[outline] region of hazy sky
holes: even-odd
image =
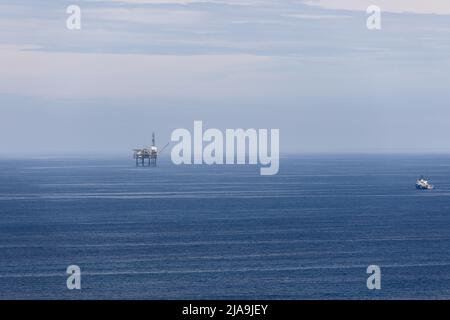
[[[231,128],[280,128],[281,150],[287,152],[450,152],[450,0],[317,0],[313,1],[235,0],[94,0],[63,1],[2,0],[0,6],[0,155],[26,152],[43,154],[61,152],[129,152],[132,148],[151,143],[151,131],[156,131],[159,145],[169,141],[172,130],[180,127],[191,129],[195,120],[203,120],[204,127]],[[73,31],[66,29],[66,7],[75,3],[82,8],[82,30]],[[379,5],[382,10],[382,31],[369,31],[366,27],[367,5]]]

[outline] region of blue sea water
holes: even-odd
[[[394,299],[450,299],[450,156],[367,156],[292,156],[281,159],[280,173],[275,176],[260,176],[258,168],[253,166],[175,166],[163,160],[157,168],[136,168],[130,159],[70,158],[0,159],[0,299]],[[68,290],[66,268],[73,264],[80,266],[82,290]],[[367,290],[368,265],[380,265],[382,290]],[[432,191],[419,191],[414,188],[416,178],[423,173],[438,187]]]

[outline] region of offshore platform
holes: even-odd
[[[155,144],[155,134],[153,131],[152,136],[152,144],[149,148],[134,149],[134,157],[136,161],[136,166],[140,165],[144,167],[146,162],[146,160],[148,160],[147,162],[149,167],[156,167],[158,154],[159,155],[169,144],[168,142],[161,150],[158,150],[158,148]]]

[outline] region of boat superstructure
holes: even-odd
[[[431,190],[435,187],[429,183],[424,177],[420,177],[416,182],[416,188],[420,190]]]

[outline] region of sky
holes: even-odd
[[[165,145],[176,128],[193,129],[193,120],[202,120],[205,128],[279,128],[281,153],[353,153],[450,152],[450,2],[446,0],[284,0],[94,0],[60,1],[3,0],[0,4],[0,155],[27,153],[40,154],[73,153],[129,153],[131,149],[151,144],[151,131],[156,131],[158,145]],[[382,30],[367,30],[368,5],[378,5],[382,11]],[[81,8],[81,30],[68,30],[66,8],[74,3]]]

